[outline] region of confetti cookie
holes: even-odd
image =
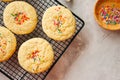
[[[65,40],[69,38],[74,34],[76,27],[76,22],[74,17],[70,11],[71,10],[69,10],[62,6],[53,6],[49,8],[48,8],[44,14],[43,16],[42,23],[43,30],[47,35],[49,37],[55,40],[61,41]]]
[[[96,21],[100,24],[98,25],[100,25],[104,28],[110,30],[120,30],[120,7],[119,3],[120,5],[120,0],[98,0],[98,1],[95,6],[95,11],[94,12]]]
[[[20,64],[23,68],[29,72],[34,73],[38,73],[43,72],[47,70],[48,70],[48,69],[52,64],[54,59],[54,55],[53,50],[50,44],[45,40],[41,38],[35,38],[31,39],[23,43],[20,48],[18,52],[18,60]]]
[[[6,6],[6,7],[4,11],[3,18],[5,26],[13,32],[17,34],[26,34],[30,33],[35,29],[37,22],[37,15],[35,9],[29,4],[23,1],[15,1],[13,2],[12,2]]]
[[[0,25],[0,62],[6,61],[7,60],[12,56],[16,49],[16,39],[13,33],[12,33],[7,29],[5,27],[1,27]]]

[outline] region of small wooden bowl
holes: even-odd
[[[102,21],[101,17],[100,12],[101,7],[106,6],[110,6],[115,5],[113,6],[120,9],[120,0],[98,0],[95,5],[94,11],[94,15],[95,19],[100,26],[108,30],[120,30],[120,24],[114,24],[116,25],[110,24],[106,24],[106,23]]]

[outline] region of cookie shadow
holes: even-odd
[[[81,33],[80,33],[74,40],[66,51],[57,63],[53,68],[48,75],[45,80],[63,80],[65,74],[66,74],[70,67],[77,59],[82,53],[82,50],[83,52],[86,47],[86,42],[85,44],[86,40]]]

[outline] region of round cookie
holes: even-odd
[[[3,14],[3,19],[5,26],[13,32],[17,34],[26,34],[30,33],[35,29],[37,22],[37,15],[35,9],[29,4],[23,1],[15,1],[13,2],[12,2],[6,6],[6,7]]]
[[[50,44],[45,40],[41,38],[34,38],[32,39],[31,39],[23,43],[20,48],[18,52],[18,60],[20,65],[27,71],[33,73],[38,73],[43,72],[49,69],[53,62],[54,58],[54,53],[52,48]]]
[[[2,62],[7,60],[12,56],[16,49],[16,39],[13,33],[12,33],[7,29],[4,27],[0,27],[0,62]]]
[[[48,8],[44,14],[43,16],[42,23],[43,30],[47,35],[49,37],[55,40],[61,41],[65,40],[69,38],[74,34],[76,27],[76,22],[74,17],[70,10],[69,10],[66,8],[62,6],[53,6],[49,8]]]

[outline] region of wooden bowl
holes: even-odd
[[[95,19],[100,26],[108,30],[120,30],[120,23],[119,22],[120,20],[118,22],[118,18],[119,20],[120,18],[120,16],[118,17],[117,15],[117,18],[115,14],[114,17],[112,17],[113,15],[110,14],[118,11],[120,12],[119,9],[120,11],[120,0],[98,0],[95,5],[94,11],[94,15]],[[112,10],[113,7],[113,12]],[[114,10],[117,9],[119,10]],[[108,15],[107,13],[108,10]]]

